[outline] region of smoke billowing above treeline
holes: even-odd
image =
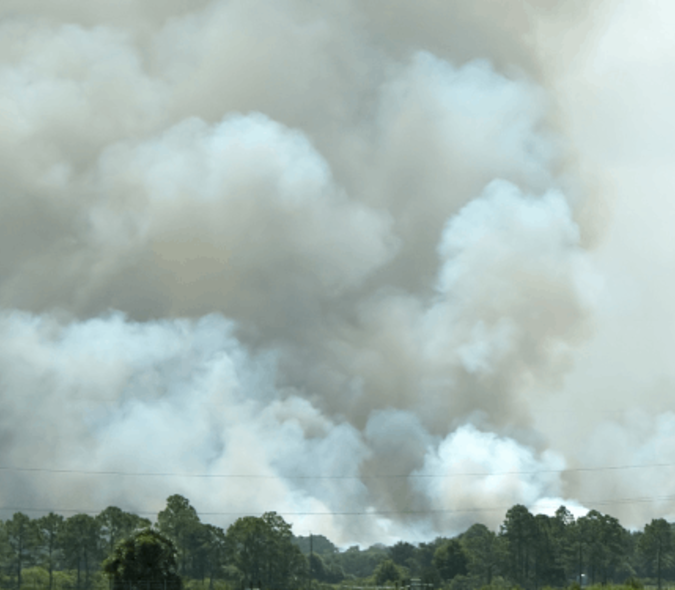
[[[535,510],[602,507],[629,524],[671,514],[675,484],[669,467],[578,471],[574,469],[670,463],[675,447],[675,414],[671,412],[675,285],[669,273],[675,256],[668,164],[673,119],[667,99],[673,43],[661,25],[673,16],[667,3],[534,1],[311,2],[302,0],[104,2],[4,2],[0,14],[0,468],[0,509],[98,511],[112,503],[133,511],[156,511],[170,493],[183,493],[222,527],[240,515],[277,510],[302,534],[311,529],[342,543],[432,536],[480,521],[495,527],[505,508],[519,502]]]

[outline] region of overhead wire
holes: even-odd
[[[652,463],[568,468],[560,469],[516,470],[494,472],[476,472],[472,471],[437,474],[413,473],[409,474],[319,475],[298,475],[226,473],[152,472],[148,471],[98,470],[37,467],[0,466],[0,472],[9,472],[35,474],[134,477],[165,477],[219,479],[260,480],[281,478],[291,480],[347,480],[392,479],[441,479],[461,477],[490,477],[514,475],[561,474],[585,473],[675,467],[675,463]],[[282,517],[326,516],[340,517],[389,516],[451,514],[507,511],[512,506],[493,506],[450,509],[404,510],[368,510],[307,512],[277,512]],[[675,501],[675,496],[642,496],[626,498],[611,498],[599,500],[575,500],[586,506],[602,506]],[[0,505],[0,511],[27,512],[32,513],[99,514],[102,510],[65,508],[37,508]],[[256,514],[256,511],[217,511],[215,512],[198,512],[202,516],[225,516],[236,517]],[[140,511],[128,510],[138,515],[155,516],[156,511]]]
[[[284,517],[323,516],[340,517],[361,516],[393,516],[416,515],[421,516],[432,515],[472,513],[503,511],[509,510],[513,505],[503,506],[462,508],[452,509],[398,510],[378,510],[328,511],[317,512],[313,511],[275,512],[280,516]],[[662,501],[675,502],[675,496],[643,496],[631,498],[620,498],[600,500],[577,500],[583,504],[589,506],[606,506],[620,504],[644,503]],[[38,508],[0,505],[0,511],[26,512],[74,514],[100,514],[104,509]],[[259,511],[198,511],[199,516],[225,516],[236,517],[259,514]],[[124,510],[140,516],[155,516],[158,511],[140,511],[131,509]],[[538,504],[538,508],[557,508],[559,503],[547,505]]]
[[[653,464],[636,464],[605,466],[581,467],[553,469],[517,470],[490,472],[458,472],[439,474],[416,473],[404,474],[371,474],[349,475],[332,474],[316,475],[221,473],[161,472],[141,471],[69,469],[34,467],[0,466],[0,472],[63,474],[136,477],[169,477],[215,479],[257,479],[320,480],[326,480],[401,479],[440,479],[459,477],[487,477],[511,475],[525,475],[578,473],[658,468],[675,468],[675,463],[655,463]]]

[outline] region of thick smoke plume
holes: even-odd
[[[252,0],[109,2],[10,0],[0,10],[0,463],[0,509],[98,511],[110,504],[152,515],[172,492],[186,495],[207,520],[226,526],[238,516],[276,509],[302,534],[320,531],[339,543],[410,540],[455,533],[476,520],[495,526],[514,502],[547,512],[561,504],[603,508],[635,525],[670,512],[669,501],[611,504],[642,495],[632,469],[583,473],[569,468],[666,463],[675,448],[675,418],[664,398],[674,379],[666,350],[674,332],[658,331],[672,321],[673,281],[645,267],[666,268],[675,252],[664,221],[672,205],[661,188],[643,185],[666,170],[656,154],[634,159],[635,147],[603,137],[614,127],[644,143],[662,131],[654,124],[626,123],[642,96],[626,92],[614,69],[624,58],[617,47],[638,3],[522,1],[327,2]],[[648,49],[633,70],[636,83],[659,95],[655,80],[667,65],[642,66],[659,52]],[[643,479],[667,494],[673,486],[664,468],[642,468]]]

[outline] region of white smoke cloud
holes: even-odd
[[[17,437],[4,437],[3,463],[31,469],[51,465],[54,469],[122,472],[128,475],[80,474],[65,482],[55,473],[17,473],[12,481],[3,480],[2,498],[5,505],[23,505],[27,488],[36,507],[95,510],[105,503],[118,502],[131,509],[144,510],[160,509],[164,496],[180,490],[207,512],[260,513],[274,506],[293,512],[321,512],[362,505],[365,490],[358,479],[359,457],[368,454],[358,432],[346,423],[336,424],[321,414],[307,401],[275,391],[273,357],[250,358],[233,337],[233,325],[215,314],[195,321],[180,320],[134,323],[119,315],[65,324],[17,312],[3,315],[0,358],[3,392],[21,392],[21,398],[4,395],[3,433],[11,432],[15,423],[24,425]],[[349,478],[339,491],[328,481],[305,480],[307,475],[316,475],[316,465]],[[35,483],[45,477],[57,484],[46,489]],[[26,446],[25,440],[44,440],[43,445]],[[215,477],[223,474],[238,475],[235,479]],[[216,518],[228,523],[228,513]]]
[[[0,466],[71,470],[67,473],[8,471],[0,486],[0,507],[100,509],[111,503],[139,511],[157,511],[170,493],[183,493],[211,520],[225,526],[239,514],[278,510],[304,531],[325,532],[338,543],[416,539],[458,531],[475,519],[495,527],[509,503],[521,502],[541,512],[560,500],[575,510],[639,493],[622,470],[604,479],[589,472],[559,472],[565,467],[660,461],[669,452],[672,318],[671,244],[667,131],[666,87],[671,48],[661,35],[642,37],[625,76],[624,36],[635,33],[631,1],[611,16],[602,3],[514,2],[481,1],[481,11],[464,1],[377,4],[247,1],[100,3],[95,10],[81,0],[9,2],[0,9],[0,328]],[[610,509],[633,524],[672,509],[665,501],[615,504]],[[171,472],[211,477],[89,475],[73,471]],[[643,17],[649,29],[662,22],[666,4],[655,2]],[[646,92],[657,113],[628,123],[643,97]],[[615,183],[613,222],[602,218],[609,178]],[[667,487],[664,472],[653,468],[649,481]],[[459,477],[470,470],[495,474],[487,477]],[[588,170],[594,168],[596,192],[589,191]],[[570,41],[587,35],[584,49]],[[634,411],[646,399],[653,408]]]
[[[579,244],[579,232],[563,195],[551,191],[539,199],[522,195],[516,186],[495,180],[485,190],[483,195],[469,204],[446,224],[438,250],[445,263],[440,270],[437,288],[441,299],[430,311],[427,321],[433,333],[427,338],[430,356],[440,351],[455,350],[465,371],[474,374],[492,374],[502,365],[522,363],[536,367],[542,362],[532,354],[551,354],[569,333],[583,324],[579,320],[591,305],[594,275]],[[438,329],[444,322],[446,330]]]
[[[317,288],[339,295],[344,289],[355,284],[388,259],[394,242],[388,233],[388,218],[349,200],[341,190],[333,185],[328,165],[300,132],[288,130],[260,114],[244,117],[233,115],[211,130],[203,121],[193,119],[183,122],[165,132],[161,137],[130,148],[124,145],[112,146],[102,155],[100,169],[102,197],[111,200],[120,193],[135,203],[148,202],[138,221],[138,240],[153,240],[153,249],[162,261],[183,263],[189,247],[172,247],[174,243],[204,242],[226,257],[226,264],[239,279],[253,281],[256,288],[265,288],[281,266],[289,275],[286,280],[290,283],[301,273],[304,280],[318,282]],[[108,216],[95,220],[94,235],[115,240],[121,232],[104,227]],[[285,288],[276,282],[274,291]]]
[[[533,505],[537,502],[559,496],[561,491],[560,470],[565,467],[564,457],[548,449],[539,455],[532,450],[511,439],[487,432],[481,432],[470,424],[461,427],[446,437],[439,445],[428,450],[422,469],[412,474],[420,477],[415,482],[422,492],[429,496],[433,506],[439,513],[433,517],[456,527],[459,521],[469,526],[479,518],[484,518],[483,512],[486,507],[497,512],[500,519],[507,508],[514,504]],[[499,498],[505,503],[501,506],[494,506],[494,498]],[[460,505],[459,514],[454,512]]]

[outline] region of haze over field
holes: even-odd
[[[109,505],[154,515],[173,492],[186,495],[206,520],[225,526],[241,515],[277,510],[300,534],[323,533],[337,543],[411,540],[451,534],[478,520],[495,528],[515,502],[537,510],[598,508],[636,527],[655,517],[675,518],[675,362],[675,245],[672,159],[675,154],[675,42],[671,36],[675,7],[669,0],[562,1],[376,0],[145,0],[4,0],[0,14],[0,508],[5,516],[15,511],[98,511]]]

